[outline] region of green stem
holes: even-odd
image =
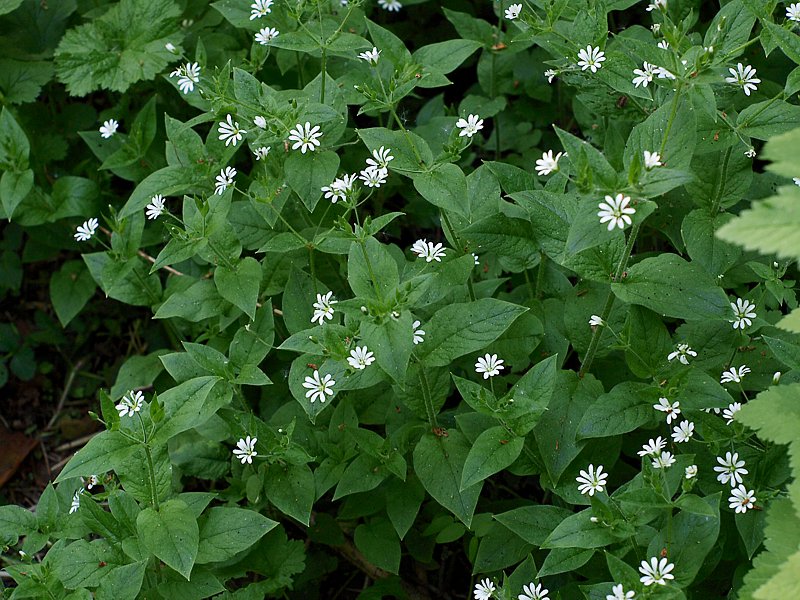
[[[321,52],[321,75],[320,98],[320,103],[324,104],[325,100],[326,82],[327,75],[326,73],[327,51],[326,53],[327,48],[323,46]]]
[[[144,446],[146,455],[151,491],[151,498],[153,506],[157,512],[159,509],[157,486],[155,479],[155,474],[151,451],[149,445],[145,444]]]
[[[425,372],[424,367],[418,360],[421,387],[422,389],[424,403],[429,423],[432,429],[438,428],[438,423],[435,411],[433,407],[428,381]]]
[[[660,149],[659,154],[663,155],[673,123],[677,113],[681,93],[682,83],[679,83],[674,96],[669,117],[664,133],[664,135]]]
[[[723,157],[722,165],[717,187],[712,203],[711,214],[712,220],[718,211],[727,178],[727,172],[730,158],[732,151],[732,146],[728,146]]]
[[[460,250],[464,252],[464,248],[458,235],[452,225],[445,211],[446,210],[440,210],[443,224],[449,232],[451,236]],[[470,299],[475,302],[476,298],[472,284],[471,275],[467,282]]]
[[[535,298],[541,298],[543,294],[543,289],[542,291],[547,265],[547,256],[544,252],[540,252],[540,263],[537,272],[537,276],[535,288]]]

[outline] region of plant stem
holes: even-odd
[[[660,149],[659,154],[663,155],[674,120],[677,113],[681,92],[683,84],[679,83],[674,96],[669,117],[664,133],[664,135]]]
[[[418,360],[421,388],[422,386],[423,398],[425,407],[429,423],[432,429],[438,428],[438,421],[433,406],[428,383],[426,375],[425,374],[424,367]]]
[[[443,223],[446,227],[458,247],[463,251],[463,245],[458,235],[452,225],[444,209],[440,211]],[[475,301],[476,299],[472,283],[471,274],[467,282],[468,289],[470,300]]]

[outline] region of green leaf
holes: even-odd
[[[495,426],[483,432],[475,441],[469,451],[464,465],[459,489],[462,491],[482,481],[512,464],[521,453],[524,445],[525,438],[512,435],[502,426]]]
[[[556,574],[575,571],[584,565],[591,559],[595,552],[593,549],[568,548],[555,548],[549,552],[540,569],[537,577],[543,577]]]
[[[339,164],[339,157],[335,152],[327,150],[323,152],[319,150],[305,154],[298,152],[291,152],[284,163],[285,180],[300,198],[310,213],[313,211],[322,195],[321,187],[329,185],[336,177]]]
[[[94,294],[96,287],[95,283],[85,265],[79,261],[68,261],[62,265],[61,269],[52,275],[50,279],[50,297],[59,320],[64,328],[76,316]]]
[[[161,504],[158,510],[149,506],[140,512],[136,520],[138,538],[149,551],[188,580],[198,553],[199,539],[199,528],[195,517],[184,501],[173,499]]]
[[[34,173],[30,168],[20,172],[8,171],[3,172],[0,178],[0,198],[6,216],[11,220],[15,209],[24,199],[33,187],[34,177]]]
[[[275,507],[289,516],[308,526],[310,521],[311,510],[314,499],[314,476],[308,465],[286,465],[272,464],[268,469],[264,481],[266,496]]]
[[[594,510],[589,508],[566,518],[561,522],[542,544],[542,548],[578,548],[585,549],[603,547],[615,542],[617,538],[609,527],[601,522],[595,523],[590,520]]]
[[[416,50],[412,55],[413,61],[427,68],[445,75],[456,69],[478,48],[482,46],[481,42],[465,39],[453,39],[427,45]]]
[[[771,22],[764,18],[761,22],[762,26],[774,37],[777,42],[778,47],[783,51],[786,56],[796,63],[800,65],[800,38],[791,30]],[[792,21],[787,22],[792,24]]]
[[[633,382],[623,382],[614,387],[611,391],[600,396],[588,409],[584,414],[579,426],[577,434],[579,439],[607,437],[630,432],[655,419],[653,405],[657,403],[662,390],[649,385]]]
[[[469,353],[481,350],[503,334],[519,315],[526,311],[525,307],[492,298],[483,298],[473,302],[461,304],[452,304],[437,311],[425,325],[430,333],[424,343],[420,344],[417,351],[420,357],[428,367],[448,365],[454,359]]]
[[[32,512],[16,505],[4,505],[0,507],[0,543],[12,545],[15,544],[19,537],[27,535],[31,533],[37,529],[37,518]]]
[[[396,382],[404,382],[413,347],[413,332],[411,314],[404,311],[399,319],[389,318],[381,323],[375,323],[366,319],[361,322],[360,333],[362,340],[375,355],[377,365],[391,377]]]
[[[681,99],[673,118],[672,107],[672,102],[664,104],[644,121],[632,130],[625,148],[624,157],[624,165],[627,170],[634,160],[642,160],[644,151],[656,152],[660,151],[668,124],[671,123],[666,145],[661,153],[662,160],[671,169],[688,170],[692,157],[697,135],[697,131],[695,113],[688,99]]]
[[[731,220],[732,216],[728,214],[719,214],[712,217],[706,210],[698,209],[686,215],[681,226],[681,232],[687,251],[693,262],[703,266],[708,274],[715,276],[723,274],[735,264],[741,255],[741,250],[735,246],[722,241],[715,236],[715,232]]]
[[[491,523],[488,533],[480,538],[480,543],[473,563],[473,573],[488,572],[506,568],[516,564],[529,555],[533,546],[517,535],[511,534],[507,528],[498,523]]]
[[[14,117],[8,108],[4,107],[0,112],[0,169],[8,171],[11,170],[18,172],[24,171],[28,167],[27,160],[29,155],[30,147],[27,136]]]
[[[0,15],[6,14],[11,12],[21,5],[23,0],[0,0]]]
[[[95,592],[97,600],[135,600],[139,594],[143,581],[147,565],[147,561],[142,560],[138,562],[128,564],[115,567],[110,570],[101,581],[99,586]]]
[[[254,511],[245,509],[229,507],[213,507],[208,511],[207,516],[202,522],[199,532],[199,542],[196,563],[201,564],[224,561],[229,559],[253,545],[265,534],[279,524]]]
[[[644,306],[661,315],[688,320],[709,319],[721,319],[726,317],[730,311],[728,298],[722,289],[717,285],[717,281],[699,267],[673,254],[664,253],[655,257],[647,258],[628,269],[628,277],[621,283],[612,283],[611,287],[615,295],[622,301]]]
[[[67,544],[62,544],[63,540],[53,547],[48,555],[51,561],[54,574],[66,589],[77,589],[83,587],[95,587],[105,574],[98,566],[98,562],[111,560],[108,545],[104,540],[96,540],[92,542],[80,540]]]
[[[218,265],[214,272],[214,281],[220,295],[246,313],[251,319],[255,319],[256,308],[262,272],[260,263],[254,257],[245,257],[235,265],[233,269],[225,265]]]
[[[261,307],[257,308],[254,321],[238,330],[230,344],[228,354],[232,363],[241,368],[247,365],[258,366],[270,351],[273,345],[275,333],[273,311],[271,300],[267,300]]]
[[[413,454],[413,462],[415,471],[426,490],[439,504],[450,511],[469,528],[482,486],[481,482],[461,491],[460,486],[463,468],[470,448],[468,443],[462,434],[455,430],[449,430],[446,436],[438,436],[432,433],[425,433],[415,447]]]
[[[798,127],[800,123],[800,106],[788,103],[782,100],[769,100],[749,105],[739,113],[736,129],[743,135],[762,140],[768,140],[777,135],[785,133]]]
[[[402,540],[411,528],[415,520],[425,496],[425,490],[416,476],[409,475],[404,482],[394,476],[384,484],[386,491],[386,508],[387,514],[393,525],[398,536]]]
[[[127,437],[116,431],[103,431],[96,435],[81,449],[76,453],[59,474],[55,481],[57,483],[67,479],[81,476],[86,477],[116,469],[125,463],[137,448]]]
[[[398,574],[399,570],[401,554],[400,542],[390,522],[386,518],[357,526],[354,533],[354,541],[356,546],[370,563],[391,573]]]
[[[743,51],[742,47],[748,40],[756,18],[750,11],[746,10],[741,0],[733,0],[722,7],[710,24],[704,37],[703,46],[713,45],[715,53],[732,59]]]
[[[154,446],[164,444],[171,438],[179,433],[203,424],[220,408],[230,402],[232,393],[229,387],[225,385],[216,387],[221,378],[214,376],[203,376],[192,379],[170,389],[159,395],[159,401],[163,404],[166,418],[154,434],[150,443]]]
[[[451,163],[444,163],[433,169],[417,175],[413,177],[414,187],[426,200],[437,207],[455,212],[463,217],[467,217],[468,208],[467,197],[467,179],[459,167]]]
[[[367,147],[370,153],[382,146],[392,149],[392,153],[395,158],[389,165],[390,170],[405,174],[416,174],[421,172],[429,165],[433,163],[433,155],[430,148],[423,138],[412,132],[405,134],[399,130],[392,131],[388,129],[380,128],[357,129],[356,132]],[[422,164],[417,160],[414,148],[420,156]],[[382,51],[386,51],[385,47],[381,47]]]
[[[172,317],[180,317],[192,322],[198,322],[204,319],[219,316],[230,306],[219,294],[214,283],[206,279],[201,279],[190,284],[188,288],[174,293],[168,297],[155,313],[154,318],[159,319],[166,319]]]
[[[136,212],[144,210],[154,195],[159,194],[165,196],[176,196],[202,190],[198,182],[204,180],[200,171],[196,168],[185,166],[168,166],[151,173],[138,184],[119,213],[119,217],[126,217]]]
[[[558,525],[573,513],[568,509],[550,505],[537,505],[520,507],[503,513],[494,515],[495,519],[529,543],[540,547],[545,540]]]
[[[56,73],[60,81],[65,83],[71,95],[84,96],[100,88],[123,93],[135,82],[153,78],[176,58],[165,47],[166,42],[180,42],[177,19],[181,14],[180,8],[170,0],[121,0],[97,19],[67,31],[55,52]]]
[[[460,233],[472,243],[474,248],[480,248],[481,252],[495,252],[511,270],[520,271],[535,266],[539,260],[539,245],[536,240],[530,222],[520,219],[508,217],[501,213],[496,213],[471,225]]]
[[[348,258],[348,282],[355,295],[365,298],[371,298],[380,301],[388,298],[390,293],[394,291],[399,283],[398,265],[385,246],[372,237],[368,237],[363,246],[358,242],[351,242]]]

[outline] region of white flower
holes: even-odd
[[[388,170],[384,168],[373,166],[368,166],[358,174],[359,179],[368,187],[372,187],[377,188],[386,183],[386,178],[388,175]]]
[[[558,171],[558,161],[563,154],[561,151],[555,157],[552,150],[542,153],[542,158],[536,160],[535,167],[537,174],[541,176],[545,176],[555,171]]]
[[[278,36],[280,32],[275,28],[266,27],[259,30],[259,32],[255,34],[254,38],[256,42],[263,46],[269,45],[269,44],[274,38]]]
[[[69,511],[69,514],[73,514],[79,509],[80,505],[80,499],[81,495],[85,490],[82,488],[80,488],[74,493]]]
[[[690,348],[688,344],[681,343],[677,345],[676,350],[669,354],[667,358],[670,363],[673,359],[678,358],[679,362],[688,365],[689,363],[688,356],[695,357],[697,356],[697,353]]]
[[[182,93],[186,95],[194,90],[194,85],[199,82],[199,80],[201,69],[198,62],[188,63],[180,66],[170,74],[170,78],[177,76],[179,78],[177,84]]]
[[[749,158],[755,158],[757,153],[756,152],[754,148],[755,147],[751,147],[747,150],[746,150],[744,154]]]
[[[579,484],[578,489],[581,494],[593,496],[597,492],[603,492],[608,475],[603,472],[603,466],[599,464],[596,470],[593,464],[589,464],[588,471],[581,470],[576,480]]]
[[[474,253],[472,253],[475,263],[476,267],[478,265],[480,265],[480,260],[478,255]]]
[[[657,557],[652,557],[649,563],[643,560],[639,569],[643,576],[639,579],[646,587],[655,584],[666,585],[668,579],[675,579],[671,572],[674,568],[674,564],[669,563],[666,557],[659,560]]]
[[[772,379],[772,383],[776,386],[779,382],[781,377],[781,373],[780,371],[776,371],[773,375]]]
[[[97,218],[90,218],[81,225],[76,228],[76,232],[73,237],[78,241],[82,242],[91,239],[99,225]]]
[[[412,325],[413,333],[413,343],[416,345],[421,343],[424,341],[424,337],[426,333],[424,330],[420,329],[421,323],[419,320],[415,320]]]
[[[381,8],[388,11],[398,12],[402,8],[402,4],[397,0],[378,0],[378,3]]]
[[[475,371],[479,374],[483,373],[483,378],[486,379],[499,375],[501,370],[505,368],[503,365],[504,361],[503,359],[498,359],[497,353],[491,355],[487,353],[484,357],[479,357],[475,365]]]
[[[600,316],[596,315],[591,315],[590,319],[589,320],[589,325],[592,327],[601,326],[605,326],[605,322],[604,321]]]
[[[541,583],[535,585],[533,582],[523,586],[523,593],[518,595],[518,600],[550,600],[547,595],[549,591],[548,589],[544,589]],[[522,5],[515,5],[518,6]]]
[[[81,478],[86,485],[86,489],[91,490],[95,486],[100,484],[100,478],[96,475],[91,475],[85,479]]]
[[[506,19],[513,20],[518,18],[521,12],[522,8],[522,4],[516,3],[518,4],[513,4],[508,7],[505,11],[505,15]]]
[[[740,411],[742,407],[741,403],[737,402],[732,402],[727,408],[722,411],[722,415],[726,420],[726,425],[730,425],[734,422],[735,414]]]
[[[255,0],[251,5],[251,13],[250,20],[260,18],[271,12],[271,7],[273,3],[273,0]]]
[[[730,483],[732,488],[739,484],[743,483],[742,475],[746,475],[750,472],[744,468],[746,464],[744,460],[738,460],[738,453],[726,452],[725,458],[720,457],[716,457],[717,462],[722,466],[715,466],[714,471],[718,472],[717,480],[722,484]]]
[[[671,436],[675,443],[682,443],[689,442],[693,435],[695,427],[694,423],[684,420],[679,425],[674,427]]]
[[[654,439],[650,439],[647,443],[642,446],[642,450],[638,451],[637,453],[640,457],[649,456],[654,456],[659,454],[663,449],[666,445],[666,441],[660,436]]]
[[[165,49],[169,52],[174,54],[177,53],[177,50],[173,43],[166,43],[165,45]]]
[[[256,126],[261,129],[266,129],[267,125],[267,123],[265,117],[259,115],[254,118],[253,121]]]
[[[434,261],[441,262],[441,258],[447,256],[442,243],[427,242],[426,240],[418,240],[411,246],[411,251],[416,254],[421,258],[425,258],[426,262],[430,262]]]
[[[221,195],[226,191],[229,186],[233,185],[235,176],[238,174],[235,168],[228,166],[221,170],[219,175],[216,176],[215,191],[215,195]]]
[[[728,68],[732,76],[725,78],[725,82],[742,86],[745,95],[749,96],[751,92],[757,90],[757,84],[761,83],[761,80],[755,77],[756,73],[756,69],[749,65],[743,67],[742,63],[738,63],[736,69],[732,68]]]
[[[656,67],[655,73],[659,79],[676,79],[675,75],[664,67]]]
[[[656,45],[660,48],[666,50],[669,48],[669,42],[665,40],[662,40]]]
[[[666,418],[667,424],[671,424],[671,422],[677,418],[677,415],[681,413],[680,407],[680,403],[677,401],[670,403],[668,399],[664,397],[661,397],[658,404],[652,406],[657,410],[666,413]]]
[[[490,600],[493,596],[496,588],[492,581],[487,578],[482,580],[477,584],[475,585],[474,594],[474,600]],[[386,2],[386,0],[379,0],[379,2]]]
[[[549,69],[544,72],[544,76],[546,77],[549,84],[551,84],[553,80],[557,75],[556,71],[552,69]]]
[[[294,129],[290,131],[289,140],[295,142],[292,146],[292,150],[300,149],[303,154],[309,151],[313,151],[321,145],[318,139],[322,134],[318,125],[314,125],[313,129],[308,121],[305,125],[297,124]]]
[[[130,416],[133,417],[135,413],[140,412],[144,402],[144,394],[140,391],[135,391],[131,390],[128,395],[123,396],[119,404],[115,407],[118,412],[120,417]]]
[[[578,55],[579,60],[577,64],[584,71],[591,68],[592,73],[596,73],[598,69],[602,67],[602,62],[606,60],[604,53],[599,47],[592,47],[591,45],[587,45],[586,49],[579,50]]]
[[[655,24],[651,25],[651,30],[654,32],[652,33],[656,33],[660,32],[661,25],[659,24],[661,23],[653,23]]]
[[[117,131],[119,124],[115,119],[111,119],[104,121],[99,130],[102,138],[107,139],[112,137]]]
[[[612,594],[606,596],[606,600],[632,600],[635,596],[635,592],[631,591],[625,592],[622,584],[617,584],[612,587]]]
[[[653,0],[646,9],[646,11],[650,12],[654,10],[662,9],[666,9],[667,0]]]
[[[476,133],[483,128],[483,120],[478,115],[470,114],[467,119],[461,118],[456,122],[456,127],[460,129],[459,137],[463,137],[466,136],[470,138]]]
[[[224,140],[226,146],[233,144],[235,146],[237,142],[242,140],[243,136],[247,131],[240,128],[238,122],[232,122],[232,115],[228,114],[225,121],[219,122],[218,126],[219,140]]]
[[[352,190],[352,186],[356,178],[356,174],[349,175],[345,174],[344,176],[333,181],[329,186],[325,186],[320,189],[325,194],[325,198],[330,200],[334,204],[339,200],[346,200],[348,193]]]
[[[262,146],[252,151],[257,161],[264,159],[268,156],[271,147]]]
[[[630,225],[632,222],[630,215],[635,214],[635,209],[628,206],[631,198],[620,193],[614,198],[608,195],[605,196],[605,202],[601,202],[597,207],[601,209],[597,214],[600,218],[600,224],[608,222],[608,231],[613,230],[615,226],[624,229],[625,225]]]
[[[380,52],[377,47],[373,47],[372,50],[363,52],[357,56],[372,65],[377,65],[380,57]]]
[[[696,477],[698,470],[697,466],[693,464],[694,465],[690,465],[685,468],[685,478],[688,480],[693,478]]]
[[[753,508],[757,499],[754,495],[754,490],[747,490],[744,485],[739,485],[739,486],[731,490],[731,495],[728,500],[729,502],[729,508],[734,508],[736,513],[746,513],[748,510]]]
[[[739,384],[745,375],[751,371],[747,366],[741,365],[738,369],[734,367],[731,368],[727,371],[723,372],[720,381],[721,384],[734,382]]]
[[[637,76],[631,81],[637,89],[640,85],[645,88],[652,81],[654,76],[655,76],[657,67],[647,62],[643,62],[643,69],[634,69],[633,73]]]
[[[380,148],[372,151],[372,158],[368,158],[366,161],[367,165],[383,168],[388,168],[388,163],[395,158],[391,155],[391,149],[381,146]]]
[[[786,9],[786,18],[791,21],[800,22],[800,3],[791,3]]]
[[[317,400],[323,403],[326,401],[326,394],[332,396],[334,393],[332,389],[336,382],[332,378],[330,374],[325,375],[321,380],[318,370],[314,370],[313,377],[306,376],[303,385],[307,390],[305,397],[310,399],[311,404]]]
[[[255,449],[255,445],[257,441],[257,438],[252,438],[248,435],[246,438],[240,439],[237,443],[237,448],[232,451],[235,456],[241,461],[241,464],[252,464],[253,458],[258,455]]]
[[[366,346],[357,347],[355,349],[350,351],[350,355],[347,360],[351,367],[358,370],[362,370],[373,363],[375,359],[372,351],[368,351]]]
[[[733,325],[734,329],[738,328],[743,330],[746,327],[752,325],[752,320],[757,316],[755,312],[756,305],[749,302],[749,300],[738,298],[735,303],[729,303],[735,315],[735,319],[730,321]]]
[[[673,454],[667,451],[662,451],[659,456],[654,459],[651,464],[654,469],[664,469],[668,468],[674,464],[676,460]]]
[[[157,194],[152,197],[150,203],[146,205],[146,215],[148,219],[153,220],[157,218],[164,212],[165,208],[165,200],[163,195]]]
[[[329,291],[325,295],[319,294],[316,295],[317,301],[313,304],[314,314],[311,320],[312,323],[318,321],[321,326],[325,318],[332,320],[334,312],[332,305],[339,302],[333,298],[333,293]]]
[[[646,150],[643,153],[644,163],[645,169],[650,170],[656,167],[662,166],[661,158],[659,153],[655,152],[652,153]]]

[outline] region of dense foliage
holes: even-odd
[[[763,0],[528,0],[521,2],[394,0],[0,0],[0,218],[4,218],[0,299],[19,296],[26,265],[48,263],[50,307],[37,316],[38,337],[0,323],[0,386],[37,373],[37,346],[56,345],[74,362],[99,335],[114,337],[121,364],[86,385],[101,429],[63,468],[34,508],[0,506],[4,598],[326,598],[679,599],[800,598],[800,315],[796,293],[800,233],[800,144],[800,4]]]

